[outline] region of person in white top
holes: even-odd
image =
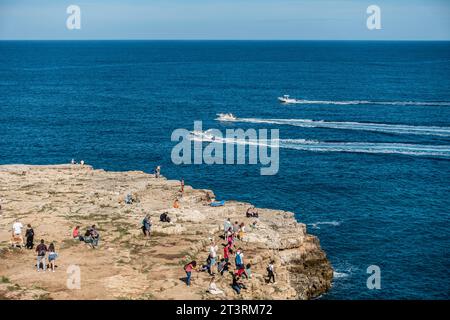
[[[208,292],[215,295],[220,294],[224,294],[224,292],[222,290],[218,289],[215,283],[215,277],[213,276],[209,284]]]
[[[273,279],[273,283],[275,283],[274,265],[274,263],[275,263],[272,259],[269,264],[267,268],[268,276],[268,283],[270,283]]]
[[[12,231],[11,244],[14,248],[16,246],[23,247],[23,238],[21,234],[21,233],[23,226],[18,220],[15,220],[14,224],[13,222]]]
[[[17,220],[13,223],[12,231],[13,229],[13,236],[16,235],[21,235],[21,231],[23,227],[22,223]]]
[[[212,240],[211,245],[209,251],[210,264],[209,265],[209,273],[212,274],[212,269],[213,267],[216,263],[217,254],[218,246]]]
[[[230,219],[229,217],[226,221],[225,219],[224,226],[224,233],[225,237],[227,236],[227,232],[228,232],[231,227],[232,229],[232,224],[230,220]]]

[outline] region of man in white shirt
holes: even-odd
[[[209,265],[209,273],[212,274],[213,274],[212,269],[213,267],[216,263],[218,246],[216,245],[214,241],[212,241],[211,244],[209,251],[210,264]]]
[[[22,223],[21,223],[17,220],[14,221],[12,229],[12,234],[11,245],[13,246],[17,246],[22,247],[23,245],[23,239],[21,233],[21,231],[23,227]]]
[[[21,231],[23,227],[22,223],[17,220],[13,223],[12,231],[13,229],[13,235],[21,235]]]

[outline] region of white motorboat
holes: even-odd
[[[232,113],[224,113],[226,114],[221,113],[219,114],[218,115],[218,119],[216,120],[223,121],[233,121],[237,119]]]
[[[288,104],[291,103],[296,103],[297,101],[296,99],[292,98],[291,99],[289,95],[283,95],[282,97],[278,97],[278,100],[282,103]]]

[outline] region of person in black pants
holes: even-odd
[[[33,240],[34,242],[34,231],[30,224],[27,225],[26,235],[25,233],[26,239],[26,248],[29,249],[33,249],[34,245]]]
[[[268,283],[270,283],[272,279],[274,284],[275,283],[274,266],[274,262],[272,259],[269,264],[267,268],[268,276]]]

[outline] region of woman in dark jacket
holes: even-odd
[[[34,245],[33,240],[34,242],[34,231],[30,224],[27,225],[26,235],[25,233],[26,239],[26,248],[29,249],[33,249]]]

